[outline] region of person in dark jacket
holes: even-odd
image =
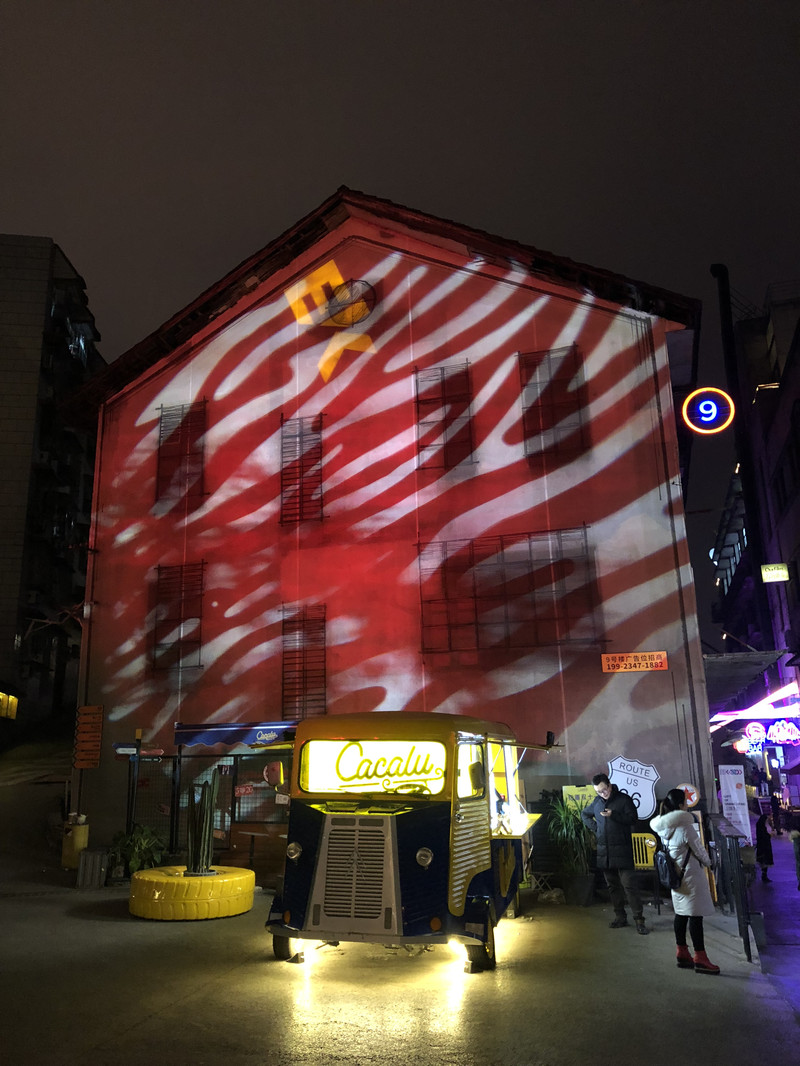
[[[640,935],[647,935],[649,931],[645,924],[641,897],[636,881],[633,852],[632,832],[639,815],[631,798],[610,782],[606,774],[600,773],[593,776],[592,783],[598,797],[581,811],[583,823],[595,834],[597,842],[597,866],[603,870],[615,916],[609,928],[620,928],[628,925],[625,903],[630,907],[637,931]]]
[[[756,861],[761,867],[763,882],[770,882],[767,872],[768,868],[774,864],[773,850],[771,837],[774,833],[771,814],[762,813],[756,823]]]
[[[772,822],[776,837],[782,835],[781,820],[782,809],[779,797],[773,790],[770,796],[770,804],[772,815]]]

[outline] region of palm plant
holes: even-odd
[[[582,821],[581,811],[587,805],[571,797],[565,798],[556,797],[551,801],[548,826],[549,839],[557,846],[561,870],[566,876],[587,875],[591,872],[592,857],[594,848],[593,835]]]

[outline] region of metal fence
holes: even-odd
[[[718,902],[720,906],[737,916],[739,933],[747,960],[752,962],[752,953],[750,939],[751,915],[748,896],[750,874],[743,861],[743,850],[742,843],[745,839],[741,832],[720,815],[710,815],[709,820],[712,828],[713,840],[713,847],[717,857],[715,876]]]
[[[287,752],[223,755],[182,755],[155,757],[132,756],[130,760],[127,821],[128,828],[137,823],[152,827],[167,841],[169,853],[179,853],[187,848],[187,824],[190,789],[197,788],[210,779],[215,767],[220,771],[219,791],[214,824],[215,849],[224,851],[230,847],[232,827],[238,824],[264,824],[288,821],[288,806],[280,802],[278,782],[289,780],[291,753]]]

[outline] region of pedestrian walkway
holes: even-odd
[[[136,1061],[202,1061],[211,1066],[407,1066],[435,1061],[450,1066],[578,1066],[591,1058],[624,1066],[673,1066],[689,1044],[692,1058],[712,1066],[724,1066],[746,1046],[773,1060],[791,1063],[800,1031],[800,982],[797,978],[799,893],[796,888],[791,841],[775,838],[772,883],[751,886],[751,907],[763,909],[766,941],[747,962],[735,916],[718,913],[705,921],[707,953],[722,969],[721,976],[700,976],[675,967],[671,907],[646,907],[650,936],[637,936],[633,928],[610,930],[611,905],[598,902],[586,908],[538,902],[528,892],[520,919],[499,924],[497,971],[465,978],[436,954],[390,957],[373,945],[345,945],[330,952],[309,951],[305,968],[274,961],[264,925],[269,900],[261,892],[249,914],[212,922],[149,922],[129,916],[126,886],[77,890],[75,870],[62,870],[58,842],[48,836],[48,817],[59,808],[63,790],[56,776],[20,773],[28,752],[0,754],[0,776],[9,768],[16,785],[0,789],[0,940],[3,944],[0,991],[6,1017],[3,1061],[18,1066],[133,1065]],[[680,1002],[681,1026],[665,1023]]]
[[[777,987],[800,1015],[800,893],[798,889],[793,844],[784,830],[781,835],[772,837],[774,864],[768,872],[769,882],[763,882],[759,872],[749,892],[749,906],[754,916],[762,916],[764,933],[758,946],[761,969]]]

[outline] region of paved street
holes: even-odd
[[[59,802],[59,785],[45,774],[4,787],[5,773],[18,773],[24,752],[0,755],[0,936],[2,944],[3,1061],[15,1066],[122,1066],[164,1062],[217,1066],[412,1066],[416,1063],[449,1066],[585,1066],[588,1061],[621,1066],[672,1066],[687,1059],[725,1066],[755,1047],[760,1059],[788,1062],[795,1060],[800,1017],[789,1001],[789,984],[762,972],[757,958],[747,963],[732,916],[708,919],[708,954],[723,968],[721,977],[702,976],[675,968],[671,910],[647,914],[652,934],[642,938],[631,928],[610,931],[608,905],[579,908],[531,902],[520,919],[501,923],[498,932],[498,966],[494,973],[464,975],[461,958],[444,948],[414,956],[364,944],[308,951],[303,966],[275,961],[263,924],[269,899],[260,892],[250,914],[206,922],[153,922],[129,917],[126,886],[91,890],[75,889],[75,872],[61,871],[59,850],[47,844],[45,813]]]

